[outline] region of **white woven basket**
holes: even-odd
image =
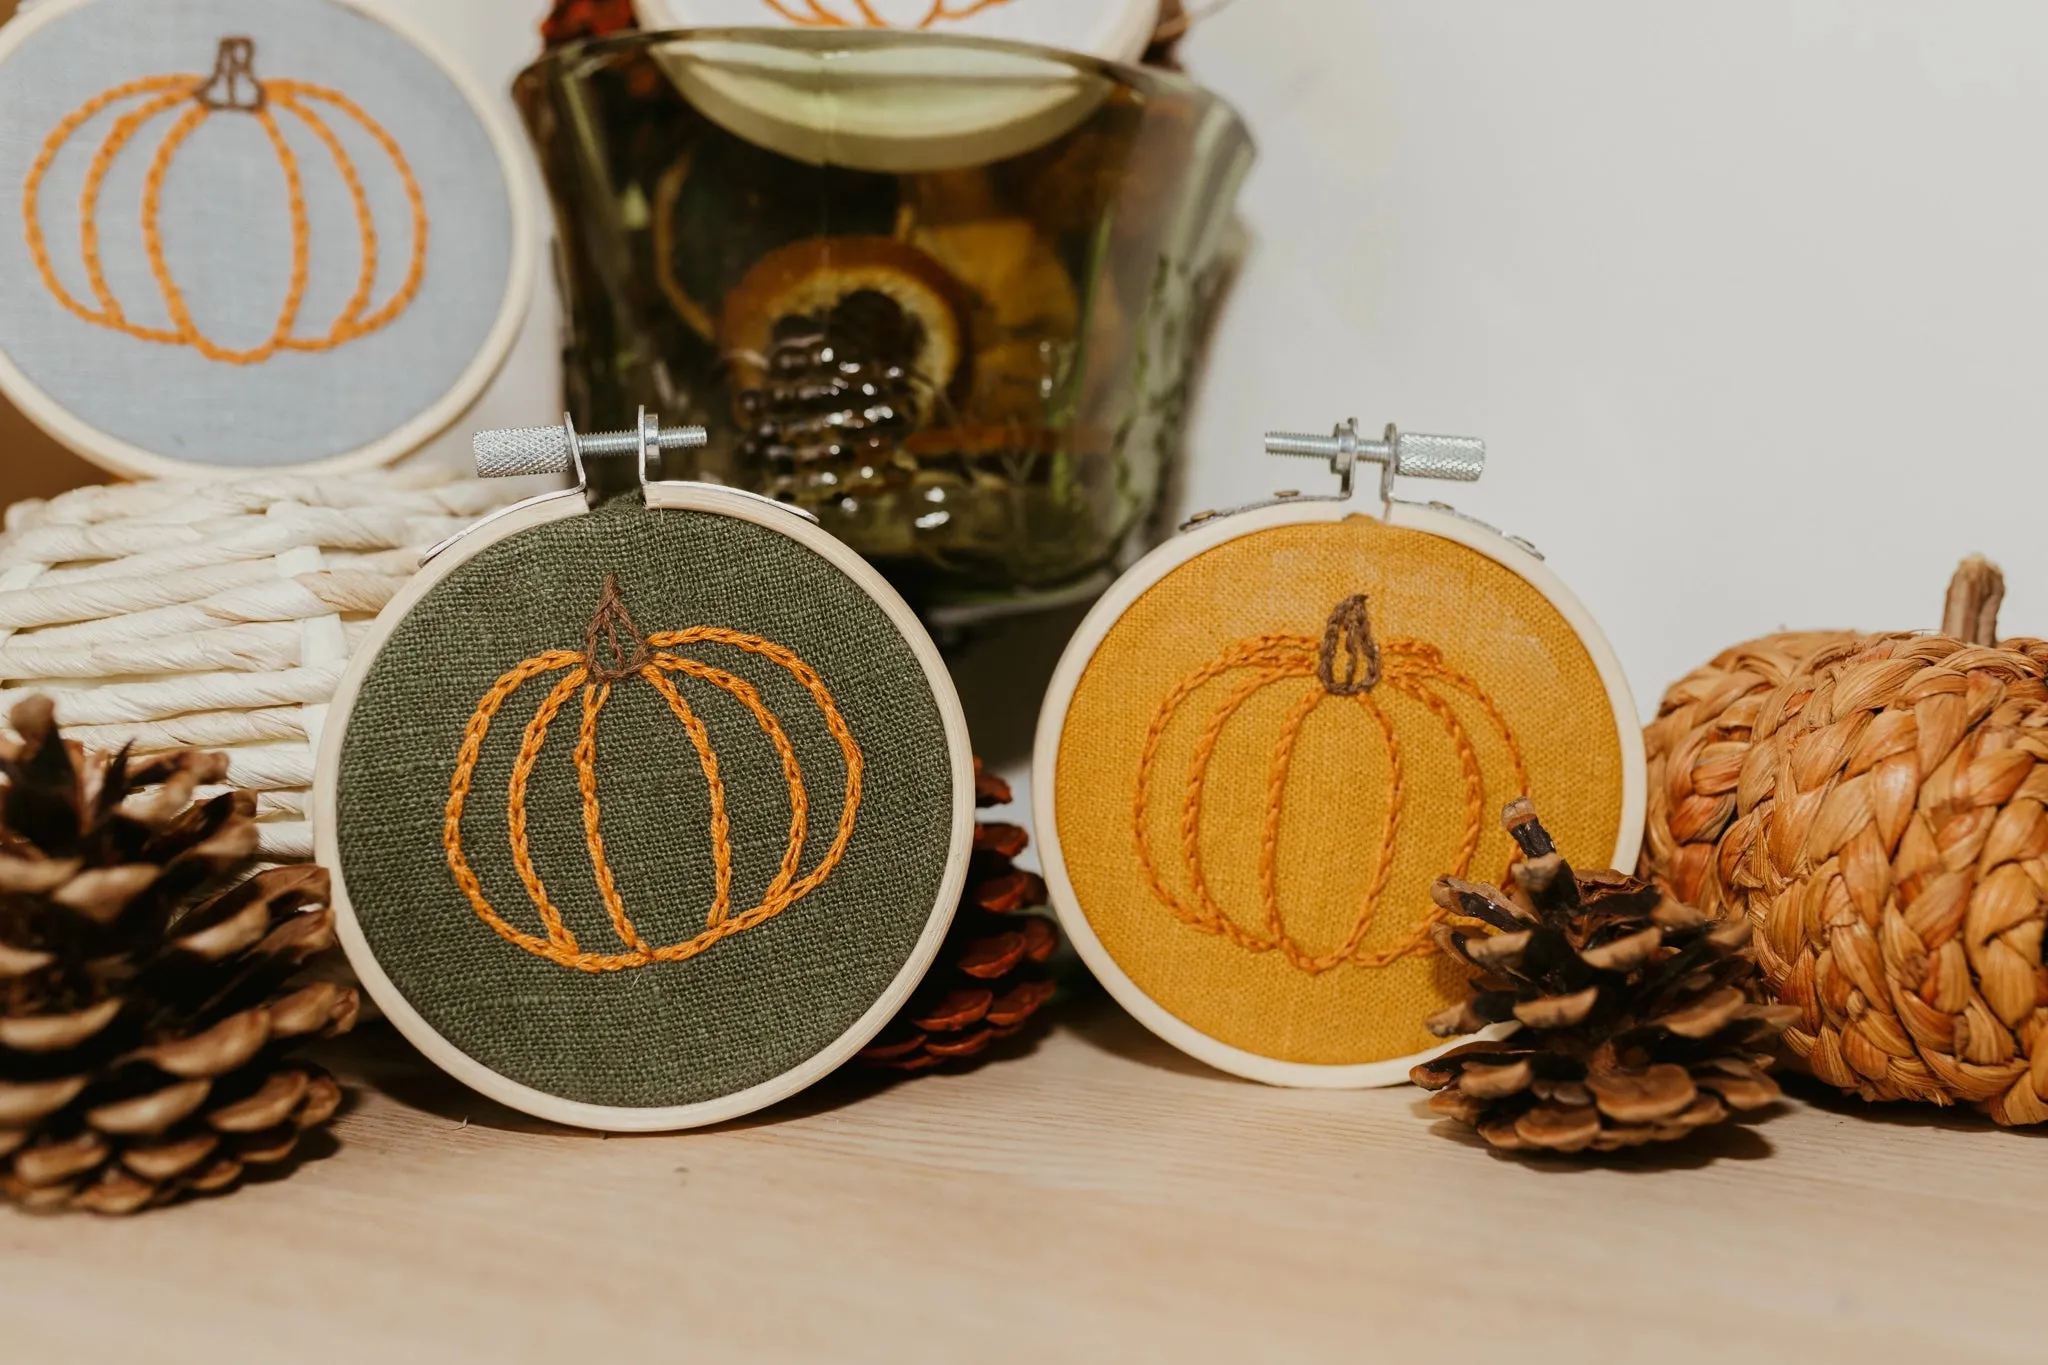
[[[278,860],[309,859],[313,852],[308,796],[326,703],[371,619],[414,572],[422,551],[525,490],[417,468],[331,477],[280,474],[93,487],[9,508],[0,540],[0,726],[13,702],[34,691],[52,695],[66,736],[100,749],[132,744],[137,754],[196,745],[230,755],[229,783],[257,794],[262,857]]]

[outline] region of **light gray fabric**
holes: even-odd
[[[439,400],[477,356],[508,292],[513,232],[510,195],[486,129],[442,70],[394,32],[333,0],[97,0],[34,34],[0,71],[0,350],[44,393],[100,431],[174,459],[254,467],[305,463],[356,449],[388,434]],[[105,90],[148,75],[211,72],[220,38],[252,36],[258,77],[329,85],[355,101],[399,142],[424,193],[431,227],[423,287],[410,309],[385,328],[324,353],[286,353],[249,367],[212,361],[187,347],[141,341],[78,319],[50,295],[32,264],[21,216],[21,193],[38,150],[64,116]],[[250,348],[268,337],[288,292],[291,241],[284,173],[263,129],[249,114],[220,111],[182,146],[166,179],[162,220],[166,256],[200,327],[224,347]],[[282,111],[278,121],[299,158],[312,231],[312,263],[298,333],[324,335],[355,287],[361,262],[353,203],[333,158],[305,123]],[[113,164],[97,215],[108,282],[130,318],[144,327],[170,324],[141,242],[141,186],[178,110],[154,118]],[[143,102],[139,97],[98,115],[71,137],[43,184],[40,218],[58,274],[75,298],[93,305],[79,246],[79,195],[93,156],[121,113]],[[390,158],[347,116],[320,108],[360,171],[381,238],[373,311],[402,283],[411,253],[411,213]]]

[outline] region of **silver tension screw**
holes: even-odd
[[[1403,433],[1388,424],[1380,441],[1360,439],[1356,418],[1335,427],[1329,437],[1287,432],[1268,432],[1264,440],[1267,454],[1323,459],[1340,479],[1341,494],[1351,494],[1353,472],[1360,460],[1381,465],[1381,497],[1388,500],[1395,476],[1430,478],[1470,482],[1481,478],[1485,463],[1485,444],[1477,438]]]
[[[478,474],[483,478],[574,472],[578,457],[600,457],[639,454],[644,436],[648,448],[663,450],[702,448],[709,441],[706,429],[700,426],[660,428],[657,420],[648,432],[629,430],[588,434],[577,433],[567,421],[557,426],[479,431],[472,439]]]

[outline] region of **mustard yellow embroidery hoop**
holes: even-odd
[[[1410,1067],[1454,1043],[1384,1060],[1337,1064],[1291,1061],[1230,1044],[1170,1011],[1132,976],[1093,925],[1077,887],[1058,813],[1063,744],[1081,680],[1115,628],[1144,596],[1176,571],[1227,545],[1291,528],[1314,527],[1372,515],[1384,526],[1421,532],[1478,553],[1527,583],[1563,620],[1586,651],[1613,716],[1620,761],[1619,815],[1610,866],[1633,868],[1641,841],[1647,776],[1637,711],[1621,665],[1591,615],[1532,548],[1440,503],[1414,503],[1392,496],[1396,474],[1474,480],[1484,464],[1483,446],[1461,438],[1403,437],[1390,426],[1383,441],[1360,441],[1354,423],[1326,438],[1274,437],[1273,452],[1327,457],[1343,482],[1336,496],[1281,495],[1250,507],[1200,515],[1126,572],[1088,614],[1067,646],[1051,681],[1037,727],[1033,764],[1033,811],[1037,845],[1053,905],[1076,951],[1118,1003],[1165,1042],[1222,1071],[1270,1084],[1314,1088],[1359,1088],[1406,1083]],[[1350,500],[1353,468],[1374,461],[1382,467],[1377,511]],[[1217,915],[1218,923],[1172,927],[1244,943],[1258,938]],[[1284,648],[1266,666],[1312,672],[1314,660],[1292,660]],[[1277,953],[1287,949],[1284,930],[1252,946]],[[1159,906],[1161,921],[1187,907]],[[1490,880],[1501,868],[1474,869]],[[1406,643],[1388,641],[1390,655]],[[1184,918],[1204,918],[1199,908]]]
[[[702,442],[702,428],[666,429],[644,409],[634,432],[621,437],[583,439],[565,418],[564,427],[479,435],[479,472],[503,475],[545,473],[558,456],[574,475],[574,486],[527,499],[486,518],[426,553],[421,570],[380,614],[335,693],[320,739],[313,797],[316,858],[332,872],[338,936],[363,986],[399,1031],[430,1060],[461,1082],[506,1106],[550,1121],[605,1131],[650,1132],[688,1129],[738,1118],[798,1093],[844,1064],[891,1020],[927,973],[946,935],[966,877],[974,826],[974,767],[966,720],[942,657],[912,610],[872,566],[802,512],[763,497],[724,486],[649,478],[656,449]],[[648,516],[681,510],[734,518],[779,534],[817,555],[875,602],[914,656],[931,690],[944,731],[951,782],[951,823],[943,876],[916,944],[882,993],[830,1044],[772,1079],[704,1101],[642,1108],[580,1102],[516,1081],[459,1049],[411,1003],[381,963],[350,895],[339,820],[340,776],[351,718],[379,656],[407,615],[439,585],[479,555],[538,527],[590,512],[583,467],[585,453],[629,453],[637,459]],[[727,927],[740,918],[713,914]]]

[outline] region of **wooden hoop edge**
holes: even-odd
[[[1455,1039],[1409,1056],[1362,1063],[1324,1064],[1283,1061],[1223,1043],[1169,1012],[1134,982],[1103,945],[1080,906],[1066,866],[1056,812],[1059,747],[1078,683],[1111,629],[1141,596],[1178,567],[1234,539],[1282,526],[1334,522],[1372,513],[1359,503],[1283,503],[1198,526],[1157,547],[1126,572],[1094,606],[1069,641],[1050,682],[1036,730],[1032,766],[1032,814],[1041,868],[1058,919],[1081,958],[1118,1004],[1163,1041],[1220,1071],[1267,1084],[1299,1088],[1352,1089],[1406,1084],[1410,1068],[1470,1039]],[[1562,580],[1540,559],[1482,525],[1429,507],[1395,502],[1385,523],[1437,535],[1480,553],[1529,583],[1566,620],[1593,662],[1615,713],[1622,764],[1622,802],[1612,866],[1633,869],[1640,847],[1646,814],[1647,767],[1638,709],[1619,661],[1598,625]],[[1475,1038],[1499,1037],[1500,1030],[1486,1030]]]
[[[937,648],[902,597],[858,554],[808,521],[752,498],[706,485],[664,495],[661,509],[692,510],[736,517],[790,537],[842,571],[875,600],[906,640],[928,679],[947,735],[953,780],[953,818],[947,864],[923,932],[884,993],[838,1038],[783,1074],[729,1095],[678,1106],[631,1108],[567,1100],[507,1078],[454,1046],[415,1009],[376,960],[348,896],[336,820],[339,764],[349,722],[370,668],[405,615],[458,567],[488,548],[524,531],[585,510],[567,498],[516,509],[451,546],[417,574],[379,614],[334,694],[318,748],[313,794],[315,857],[332,875],[332,903],[343,948],[364,987],[402,1035],[441,1069],[488,1098],[538,1118],[578,1127],[622,1133],[674,1131],[730,1121],[791,1097],[839,1068],[886,1026],[925,977],[950,928],[968,872],[974,825],[973,755],[963,708]]]
[[[1091,36],[1088,49],[1075,49],[1086,56],[1129,65],[1139,61],[1158,27],[1160,6],[1157,0],[1141,0],[1126,6],[1120,23],[1099,24]],[[674,0],[634,0],[634,9],[644,29],[665,30],[708,27],[701,16],[692,17]],[[710,26],[724,28],[737,26],[735,22],[720,22]],[[1007,39],[1007,41],[1044,43],[1043,39]],[[775,28],[771,19],[764,17],[762,23]],[[915,29],[899,31],[920,32]]]

